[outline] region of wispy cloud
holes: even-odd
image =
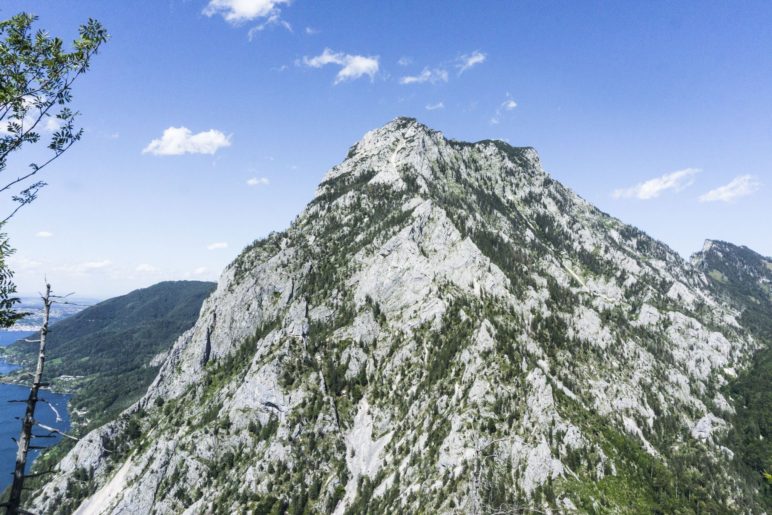
[[[22,103],[27,110],[24,116],[21,118],[14,117],[9,113],[8,117],[0,123],[0,135],[6,135],[11,134],[11,124],[18,124],[27,129],[38,123],[36,131],[43,131],[48,133],[52,133],[58,130],[62,125],[62,120],[49,114],[44,115],[42,119],[38,121],[39,110],[36,106],[38,101],[42,101],[46,99],[42,98],[37,100],[33,97],[22,97]]]
[[[251,42],[256,33],[260,32],[271,26],[279,26],[284,28],[289,32],[294,32],[291,24],[285,20],[281,19],[278,14],[265,19],[267,20],[251,28],[248,32],[248,37]]]
[[[209,268],[201,266],[203,267],[198,267],[192,271],[192,275],[197,276],[199,276],[207,273]]]
[[[514,110],[518,105],[516,101],[512,99],[508,92],[506,95],[506,100],[499,105],[490,121],[491,124],[496,124],[500,123],[502,116],[505,112]]]
[[[699,197],[699,202],[713,202],[718,201],[727,202],[731,202],[739,198],[753,194],[761,187],[761,183],[752,175],[743,175],[735,178],[727,184],[709,191]]]
[[[507,111],[511,110],[517,107],[517,103],[514,100],[510,99],[502,103],[502,108]]]
[[[49,238],[53,237],[53,233],[52,233],[48,231],[40,231],[36,233],[35,236],[39,238]]]
[[[479,51],[475,51],[471,53],[463,55],[458,58],[457,67],[459,70],[459,75],[479,64],[482,64],[487,59],[487,54]]]
[[[90,261],[81,263],[74,266],[72,270],[78,273],[85,273],[96,270],[104,269],[112,265],[112,262],[109,260],[103,260],[99,261]]]
[[[62,124],[61,119],[54,117],[47,117],[45,123],[45,130],[48,132],[54,132],[61,128]]]
[[[248,186],[252,187],[265,185],[269,185],[270,183],[269,179],[265,177],[254,177],[247,180],[246,183]]]
[[[136,272],[145,273],[154,273],[159,272],[159,268],[149,264],[144,263],[139,265],[138,265],[135,270]]]
[[[446,82],[448,81],[448,73],[445,69],[439,68],[432,69],[424,68],[420,74],[412,76],[404,76],[399,79],[399,83],[403,85],[414,84],[419,84],[429,82],[429,83]]]
[[[321,30],[308,26],[304,29],[305,34],[310,36],[311,35],[315,35],[319,33],[320,31]]]
[[[211,251],[211,250],[215,250],[228,248],[228,243],[226,242],[215,242],[208,245],[207,244],[207,249]]]
[[[201,154],[214,154],[221,148],[228,147],[231,145],[230,138],[220,131],[214,129],[194,134],[187,127],[169,127],[163,133],[161,138],[152,140],[142,151],[143,154],[164,155]]]
[[[412,58],[405,56],[401,57],[400,57],[397,63],[400,66],[407,66],[409,65],[413,62]]]
[[[379,56],[367,56],[347,54],[339,52],[335,52],[328,48],[325,48],[321,55],[313,57],[304,57],[302,61],[304,65],[314,68],[320,68],[329,64],[340,66],[340,70],[336,76],[335,84],[368,76],[372,82],[379,69]]]
[[[20,271],[36,270],[43,264],[42,262],[22,256],[14,254],[8,257],[8,263],[13,270]]]
[[[425,106],[425,109],[431,111],[436,110],[440,110],[445,108],[444,103],[441,101],[434,104],[429,104]]]
[[[680,191],[693,184],[695,175],[702,170],[695,168],[688,168],[665,174],[659,177],[648,180],[627,188],[622,188],[614,190],[612,194],[613,198],[637,198],[642,200],[646,200],[658,197],[664,192],[669,190],[676,191]]]

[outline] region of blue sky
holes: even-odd
[[[412,116],[453,138],[467,140],[498,138],[537,149],[548,172],[603,210],[650,233],[686,256],[700,248],[705,238],[725,239],[772,256],[770,189],[772,181],[772,2],[405,2],[233,0],[153,0],[130,2],[5,0],[0,7],[3,19],[22,10],[38,14],[39,26],[70,41],[89,16],[101,20],[112,36],[87,73],[76,85],[74,103],[87,134],[44,176],[49,186],[5,227],[17,252],[12,261],[21,292],[36,292],[46,275],[58,291],[74,291],[83,296],[107,297],[166,279],[214,279],[245,245],[273,230],[284,229],[312,197],[323,172],[344,158],[349,147],[366,132],[400,115]],[[24,162],[9,162],[8,174]]]

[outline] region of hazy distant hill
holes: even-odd
[[[73,421],[87,421],[91,424],[106,420],[138,399],[155,376],[161,361],[152,359],[167,350],[174,340],[194,323],[203,301],[214,289],[215,283],[191,281],[161,283],[101,302],[51,326],[49,337],[45,375],[55,390],[73,392]],[[24,365],[23,369],[10,376],[13,381],[25,381],[30,375],[35,362],[37,350],[36,345],[17,341],[6,349],[6,360]]]

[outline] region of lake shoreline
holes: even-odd
[[[32,370],[29,365],[15,363],[12,359],[13,354],[7,351],[7,346],[24,337],[28,337],[30,333],[8,335],[6,330],[3,335],[4,341],[0,342],[0,396],[9,406],[2,411],[4,417],[0,417],[0,434],[6,442],[18,437],[22,427],[19,418],[23,416],[32,381],[31,376]],[[72,420],[72,400],[74,391],[56,386],[56,388],[40,387],[40,398],[47,401],[36,406],[35,419],[68,434],[79,425]],[[6,470],[13,463],[17,447],[14,443],[0,443],[1,467]],[[28,470],[31,468],[44,449],[31,451],[28,460]],[[61,440],[61,435],[45,447],[48,449],[57,445]],[[3,477],[0,481],[0,491],[6,488],[10,482],[9,478],[6,483]]]

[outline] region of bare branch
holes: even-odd
[[[44,168],[63,154],[68,149],[76,142],[73,140],[60,152],[51,157],[48,161],[39,166],[36,165],[33,169],[33,171],[23,176],[18,178],[4,186],[5,187],[0,188],[0,193],[7,190],[14,185],[25,180],[34,175]]]
[[[75,441],[79,441],[79,438],[72,436],[57,429],[43,424],[39,422],[36,423],[37,426],[49,431],[53,433],[56,433],[62,435],[62,436]]]

